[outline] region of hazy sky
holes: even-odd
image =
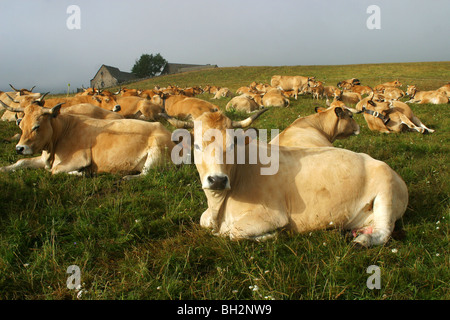
[[[107,0],[0,0],[0,90],[10,90],[9,83],[19,88],[37,86],[35,91],[65,92],[69,82],[72,90],[83,85],[87,87],[102,64],[114,66],[123,71],[130,71],[135,61],[144,53],[160,53],[167,61],[175,63],[216,64],[220,67],[237,66],[327,65],[365,63],[430,61],[450,61],[450,0],[444,0],[278,0]],[[380,29],[368,29],[366,22],[373,13],[366,13],[369,5],[377,5],[380,9]],[[80,7],[80,29],[71,30],[66,26],[72,15],[66,11],[71,4]]]

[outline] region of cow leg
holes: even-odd
[[[243,214],[241,218],[236,221],[232,227],[230,233],[230,237],[232,240],[245,239],[251,239],[261,241],[271,238],[276,235],[276,230],[286,226],[290,222],[286,214],[282,212],[269,213],[266,209],[260,208],[260,211],[251,211]]]
[[[375,198],[373,203],[372,222],[368,225],[361,226],[362,234],[356,237],[353,241],[367,247],[381,245],[387,242],[394,229],[396,220],[401,217],[406,207],[407,201],[407,193],[406,186],[395,183],[392,187],[379,193]],[[383,174],[383,170],[379,174]],[[396,180],[394,176],[392,180]],[[385,174],[387,178],[389,175]]]
[[[425,129],[423,127],[419,127],[414,124],[410,119],[403,114],[400,114],[400,117],[401,123],[409,127],[410,129],[415,130],[421,133],[424,133]]]
[[[431,133],[435,132],[435,130],[431,129],[430,129],[423,124],[416,116],[413,116],[411,120],[412,120],[413,123],[417,126],[421,127],[425,130],[424,133],[428,132]]]
[[[141,177],[147,174],[151,168],[156,166],[160,164],[162,160],[161,153],[161,151],[159,147],[151,147],[147,153],[147,156],[144,164],[142,169],[140,173],[136,175],[127,175],[122,178],[125,180],[129,180]]]
[[[11,165],[3,167],[0,167],[0,172],[13,172],[17,170],[17,169],[28,168],[36,169],[45,168],[46,163],[44,161],[42,156],[38,156],[38,157],[22,159],[19,160],[15,163]]]

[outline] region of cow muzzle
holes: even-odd
[[[22,155],[29,155],[33,154],[32,151],[29,146],[25,145],[17,145],[16,148],[16,153]]]
[[[216,174],[214,175],[208,175],[204,181],[203,185],[202,186],[203,189],[222,190],[231,189],[230,184],[228,176],[223,174]]]
[[[112,110],[113,112],[117,112],[121,111],[121,106],[119,105],[115,105],[113,109]]]

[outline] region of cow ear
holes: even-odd
[[[344,112],[342,108],[340,107],[336,107],[335,109],[335,113],[337,117],[341,118],[344,114]]]
[[[58,104],[52,108],[50,112],[52,117],[52,118],[56,118],[60,113],[61,105],[64,103],[59,103],[61,104]]]
[[[318,113],[324,112],[326,109],[321,107],[315,107],[315,112]]]

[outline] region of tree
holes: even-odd
[[[155,55],[151,54],[142,54],[139,60],[136,61],[132,69],[132,73],[139,77],[145,77],[154,76],[162,71],[167,62],[159,53]]]

